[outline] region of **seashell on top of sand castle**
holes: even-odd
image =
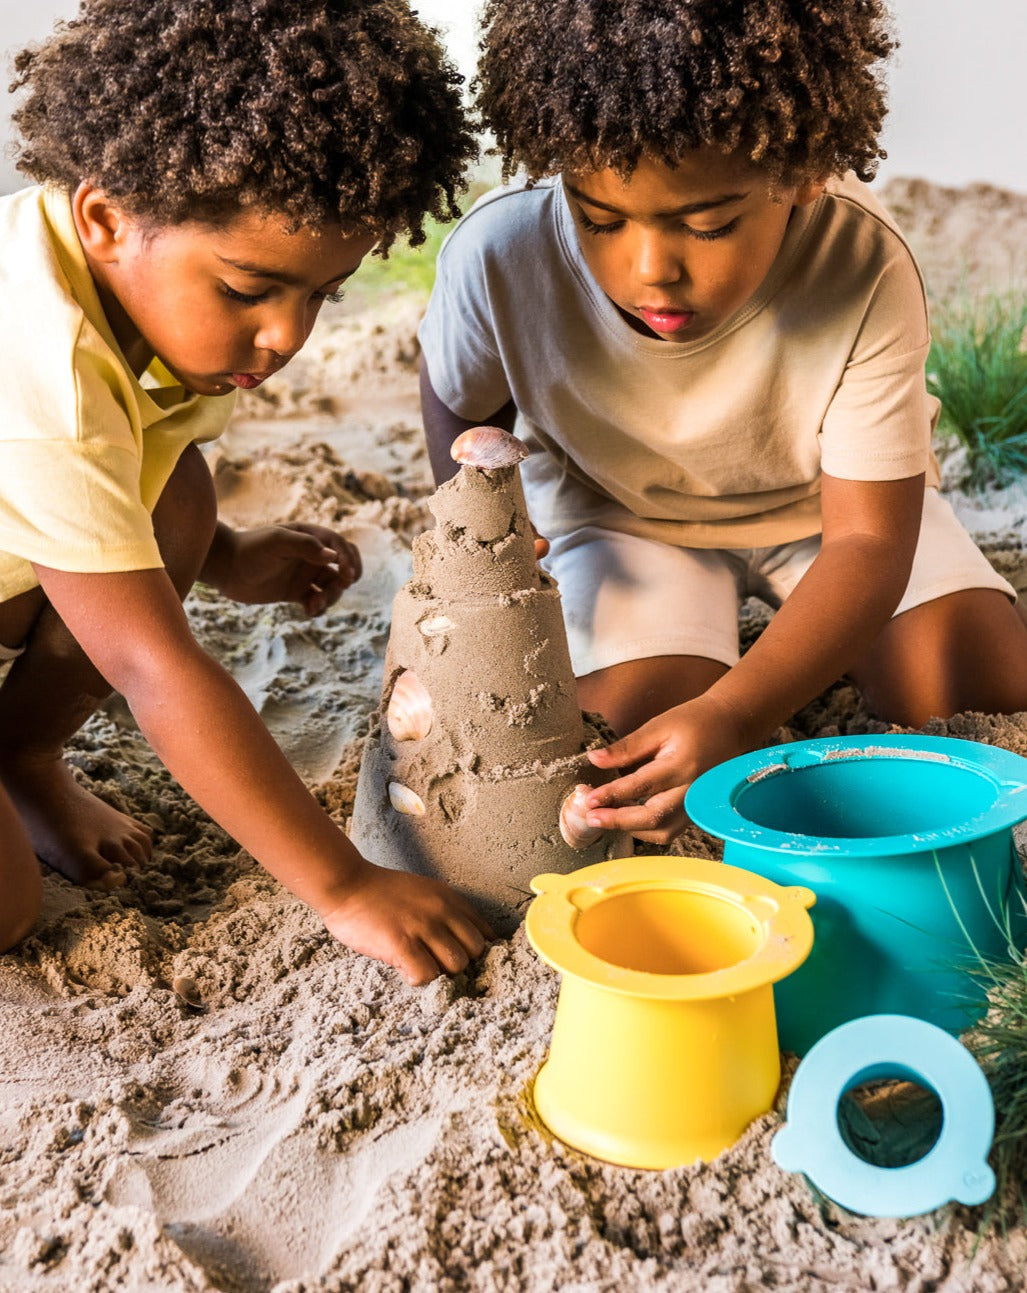
[[[468,895],[501,931],[513,928],[531,897],[530,879],[541,872],[565,872],[632,851],[629,838],[592,829],[585,823],[582,795],[605,777],[585,755],[610,735],[579,709],[557,586],[538,564],[518,467],[528,451],[520,441],[500,428],[482,427],[461,434],[452,450],[462,469],[428,500],[437,524],[413,542],[413,577],[395,596],[378,725],[365,742],[350,835],[354,843],[372,862],[439,877]]]
[[[516,465],[531,453],[525,445],[510,433],[495,427],[481,426],[466,430],[455,439],[451,448],[451,456],[458,463],[484,469],[495,469]]]

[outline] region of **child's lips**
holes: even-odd
[[[692,311],[674,309],[663,307],[653,307],[639,306],[639,313],[644,322],[652,331],[663,334],[672,334],[687,328],[692,322],[696,314]]]
[[[228,375],[230,380],[235,386],[244,389],[252,389],[258,386],[272,374],[271,372],[257,373],[238,373],[234,372]]]

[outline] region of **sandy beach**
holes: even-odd
[[[533,1115],[527,1089],[546,1052],[559,981],[517,931],[459,977],[412,990],[394,972],[335,944],[314,915],[261,870],[182,793],[151,752],[117,697],[76,737],[69,760],[98,794],[154,827],[154,859],[114,895],[91,894],[47,872],[43,917],[0,971],[0,1293],[379,1293],[488,1291],[745,1293],[757,1289],[1000,1293],[1024,1288],[1027,1228],[978,1234],[979,1211],[952,1205],[912,1221],[869,1220],[817,1200],[802,1178],[777,1169],[769,1155],[791,1072],[772,1111],[715,1161],[654,1174],[607,1166],[555,1142]],[[301,518],[340,527],[361,549],[366,574],[326,616],[310,621],[288,607],[238,607],[199,587],[187,603],[197,638],[238,680],[313,792],[341,824],[352,812],[361,745],[380,691],[392,596],[409,577],[411,539],[431,521],[424,501],[432,489],[418,418],[416,325],[425,299],[412,291],[365,298],[356,282],[350,302],[327,312],[305,350],[287,370],[241,400],[230,430],[209,452],[225,518],[238,526]],[[984,186],[948,191],[914,180],[891,180],[883,195],[913,242],[934,301],[1027,282],[1027,198]],[[968,488],[958,453],[942,451],[946,491],[994,564],[1027,591],[1027,487]],[[898,730],[871,719],[851,687],[840,684],[801,711],[790,727],[795,738]],[[1027,751],[1027,718],[964,714],[924,729]],[[693,856],[718,857],[717,844],[693,829],[678,847]],[[742,628],[749,639],[765,624],[765,611],[747,603]]]

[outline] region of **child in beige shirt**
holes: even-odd
[[[421,337],[423,406],[431,460],[439,478],[452,472],[447,446],[468,424],[494,422],[513,428],[537,451],[523,466],[531,518],[550,546],[545,562],[559,582],[582,707],[603,713],[622,738],[592,758],[619,776],[591,794],[589,822],[663,843],[684,826],[683,792],[703,769],[757,745],[826,686],[848,672],[883,718],[912,726],[962,709],[1017,710],[1027,707],[1027,634],[1010,585],[989,566],[939,494],[930,438],[938,411],[923,378],[929,338],[923,281],[899,230],[870,193],[884,108],[877,64],[892,48],[883,3],[725,5],[684,0],[496,0],[485,7],[479,102],[506,162],[528,179],[483,199],[448,237]],[[778,610],[770,626],[739,660],[737,604],[754,594]]]
[[[309,615],[323,612],[361,572],[359,554],[349,542],[322,526],[295,524],[238,533],[217,520],[213,483],[197,444],[221,432],[237,388],[253,389],[303,347],[323,302],[337,294],[368,252],[407,229],[418,242],[426,212],[450,219],[464,164],[474,149],[461,114],[458,80],[431,33],[393,0],[332,3],[95,0],[47,42],[18,56],[20,168],[41,184],[0,201],[0,279],[3,380],[0,425],[0,646],[12,663],[0,689],[0,950],[13,945],[33,924],[41,894],[37,856],[81,883],[112,889],[150,854],[150,832],[80,787],[62,758],[63,745],[112,687],[123,693],[143,733],[184,788],[267,869],[317,911],[341,942],[396,966],[411,983],[461,969],[482,950],[487,927],[461,897],[433,880],[380,868],[358,854],[305,788],[234,681],[194,640],[180,601],[198,577],[241,602],[296,601]]]

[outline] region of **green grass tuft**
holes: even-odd
[[[426,241],[414,249],[405,238],[397,238],[386,259],[373,254],[367,257],[346,288],[346,296],[361,305],[378,296],[404,292],[420,294],[427,300],[434,285],[436,260],[443,241],[456,223],[442,223],[429,216],[424,223]],[[460,204],[461,213],[465,213],[478,198],[497,184],[499,178],[483,174],[476,178],[472,178]]]
[[[373,254],[366,258],[346,289],[347,296],[373,296],[386,292],[417,292],[427,298],[434,284],[436,259],[443,240],[453,226],[430,218],[425,221],[426,242],[413,249],[406,239],[400,238],[393,245],[386,259]]]
[[[997,1124],[990,1160],[996,1176],[996,1190],[983,1215],[985,1226],[992,1223],[1027,1222],[1027,953],[1016,948],[1010,940],[1009,960],[983,959],[971,971],[988,989],[989,1011],[965,1040],[988,1079],[994,1100]]]
[[[1020,294],[991,295],[971,303],[967,299],[942,311],[933,323],[934,339],[928,361],[928,389],[942,401],[941,432],[954,436],[966,449],[971,478],[1003,481],[1027,471],[1027,299]]]

